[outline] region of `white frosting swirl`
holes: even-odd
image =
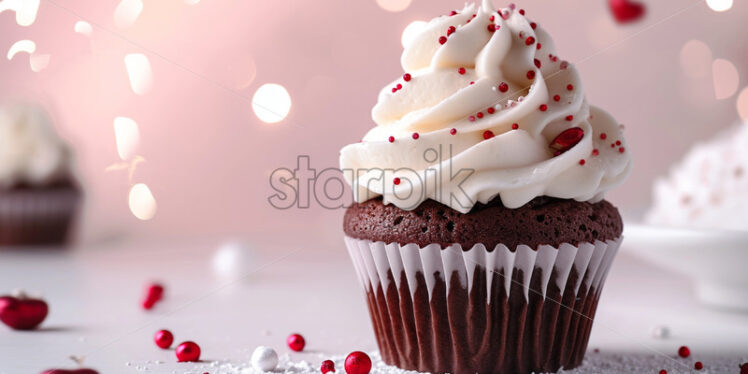
[[[0,187],[7,188],[22,184],[33,186],[42,186],[56,181],[67,176],[70,172],[72,160],[71,153],[65,142],[55,133],[50,119],[45,111],[39,107],[28,104],[16,104],[0,107]]]
[[[486,203],[499,195],[505,207],[516,208],[541,195],[585,201],[600,201],[606,191],[621,183],[629,172],[632,163],[622,135],[621,127],[606,111],[587,105],[579,76],[574,66],[557,57],[550,36],[514,9],[494,10],[489,0],[484,0],[482,6],[468,5],[455,15],[434,18],[405,48],[400,62],[411,79],[398,79],[382,90],[371,115],[378,126],[368,132],[361,143],[352,144],[342,148],[340,162],[347,180],[353,187],[355,201],[361,202],[383,194],[384,202],[409,210],[428,199],[433,199],[463,213],[468,212],[476,202]],[[557,156],[550,144],[562,131],[574,127],[581,128],[585,134],[577,144]]]

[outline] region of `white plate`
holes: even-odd
[[[694,281],[698,297],[702,302],[716,307],[748,311],[748,232],[673,228],[640,225],[627,223],[624,227],[624,247],[637,256],[647,260],[663,268],[686,275]]]

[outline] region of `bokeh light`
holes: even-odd
[[[748,87],[745,87],[740,93],[736,102],[737,110],[741,119],[745,122],[748,122]]]
[[[407,47],[410,43],[424,28],[427,24],[427,22],[418,20],[412,22],[406,26],[402,33],[401,40],[403,47]]]
[[[16,14],[16,23],[21,26],[30,26],[35,22],[39,6],[40,0],[4,0],[0,2],[0,13],[1,13],[7,10],[13,10]]]
[[[690,40],[683,45],[680,52],[680,65],[686,75],[693,78],[700,78],[709,76],[711,70],[712,60],[712,52],[708,45],[699,40]]]
[[[157,211],[157,206],[156,201],[148,186],[142,183],[135,184],[130,190],[128,202],[129,202],[129,207],[133,215],[140,220],[149,220],[153,218]]]
[[[118,154],[121,159],[125,161],[130,160],[136,153],[140,140],[140,135],[138,125],[133,119],[125,117],[116,117],[114,120],[114,128],[115,138]]]
[[[290,96],[287,90],[279,84],[269,83],[261,86],[255,93],[252,99],[252,108],[257,117],[262,121],[268,123],[276,123],[282,121],[289,113],[292,105]]]
[[[383,9],[392,12],[399,12],[407,9],[410,4],[412,0],[376,0],[377,4]]]
[[[733,3],[733,0],[706,0],[707,5],[713,10],[717,12],[722,12],[728,10],[732,7]]]
[[[148,58],[145,55],[138,53],[126,55],[124,59],[126,68],[128,74],[130,85],[134,93],[140,95],[144,95],[152,88],[153,80],[151,66]]]
[[[12,60],[18,52],[25,52],[29,54],[33,54],[36,49],[36,45],[34,41],[28,40],[19,40],[14,43],[9,49],[7,55],[7,60]]]
[[[143,9],[143,5],[142,0],[122,0],[119,4],[115,10],[114,15],[114,21],[116,26],[122,28],[126,28],[131,26],[135,23]]]
[[[733,63],[724,59],[715,59],[712,65],[712,69],[715,97],[719,100],[729,98],[737,92],[739,81],[739,74],[737,69]]]
[[[85,21],[78,21],[74,26],[74,32],[89,36],[92,34],[93,30],[92,26],[87,22]]]

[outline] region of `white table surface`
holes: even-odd
[[[322,245],[318,248],[263,245],[255,245],[241,271],[246,277],[238,279],[216,271],[212,261],[217,248],[226,240],[217,237],[146,240],[123,240],[87,245],[68,251],[18,251],[0,250],[0,295],[18,288],[43,295],[50,305],[50,315],[38,331],[17,332],[0,325],[0,374],[38,373],[47,368],[75,366],[68,356],[85,356],[85,365],[106,373],[133,373],[143,371],[156,373],[217,372],[202,369],[212,361],[246,362],[256,345],[271,345],[281,354],[290,352],[285,345],[285,337],[291,332],[301,332],[307,341],[307,354],[292,354],[290,359],[317,362],[325,355],[342,355],[355,350],[374,351],[376,347],[364,299],[341,239],[339,243]],[[648,366],[654,374],[664,365],[672,366],[669,372],[688,372],[695,359],[732,368],[748,360],[748,315],[704,308],[694,300],[688,280],[651,267],[630,255],[624,245],[611,272],[599,306],[589,348],[599,348],[601,353],[591,359],[586,372],[620,372],[616,365],[625,362]],[[153,333],[165,327],[175,334],[176,342],[194,339],[202,348],[203,364],[177,364],[173,352],[160,350],[152,342]],[[144,287],[151,280],[161,280],[166,286],[166,298],[150,313],[139,308]],[[650,332],[657,325],[666,325],[672,333],[670,339],[654,339]],[[692,360],[671,359],[680,345],[689,345],[693,354]]]

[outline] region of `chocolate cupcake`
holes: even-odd
[[[341,150],[341,167],[353,190],[355,203],[347,211],[344,219],[345,241],[366,293],[377,341],[384,361],[401,368],[436,373],[510,373],[553,372],[578,366],[582,362],[604,279],[621,242],[622,222],[616,208],[603,199],[605,192],[623,182],[632,166],[620,126],[608,113],[587,104],[576,68],[556,55],[549,34],[512,7],[496,11],[487,0],[481,6],[469,5],[461,11],[432,20],[407,43],[401,61],[406,73],[382,91],[372,116],[377,125],[360,141]]]
[[[72,175],[72,157],[69,148],[55,133],[48,115],[40,108],[25,103],[0,107],[0,246],[56,246],[66,243],[80,205],[81,195],[80,189]]]

